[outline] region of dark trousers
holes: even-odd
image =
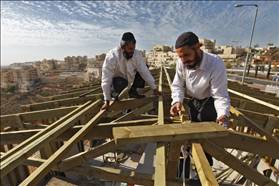
[[[190,120],[195,122],[210,121],[216,121],[217,115],[217,113],[214,104],[214,99],[211,97],[200,100],[194,98],[192,99],[188,102],[188,109]],[[189,178],[190,170],[190,159],[188,156],[185,162],[185,175],[183,175],[187,178]],[[212,156],[205,152],[205,154],[210,165],[211,166],[213,165],[213,161]],[[183,159],[181,159],[179,165],[180,174],[179,177],[181,176],[183,168]],[[190,150],[189,148],[188,151]]]
[[[188,104],[188,108],[190,120],[195,122],[212,121],[216,121],[217,115],[217,113],[214,104],[214,99],[211,97],[201,100],[195,99],[195,98],[189,101]]]
[[[128,86],[128,82],[125,78],[119,77],[114,77],[112,83],[112,96],[113,98],[115,94],[118,95],[120,94],[122,90],[126,88]],[[145,82],[138,72],[137,72],[134,79],[133,83],[129,91],[129,93],[135,93],[138,87],[139,88],[144,88],[145,84]]]

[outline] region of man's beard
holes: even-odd
[[[194,69],[200,65],[202,60],[202,57],[203,53],[200,58],[196,50],[195,51],[195,57],[194,61],[190,64],[187,64],[186,62],[186,68],[189,69]]]
[[[134,53],[128,53],[124,51],[123,52],[123,56],[128,60],[132,58]]]

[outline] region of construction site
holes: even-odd
[[[150,87],[146,86],[142,91],[147,97],[140,99],[129,98],[127,89],[122,90],[118,101],[111,101],[108,110],[100,110],[103,103],[102,89],[99,82],[88,86],[71,90],[62,94],[48,97],[48,101],[35,103],[21,106],[21,112],[15,114],[1,115],[1,185],[6,186],[26,185],[69,186],[79,185],[86,186],[129,186],[133,185],[156,186],[175,186],[190,185],[215,186],[219,185],[272,186],[279,186],[279,99],[274,94],[266,93],[238,82],[229,81],[228,86],[231,102],[229,128],[225,128],[215,122],[192,122],[188,119],[187,104],[189,98],[185,97],[183,110],[178,117],[171,117],[169,112],[171,104],[171,84],[176,70],[162,67],[150,70],[162,95],[154,96]],[[180,160],[186,158],[180,155],[182,145],[190,148],[191,170],[189,179],[184,178],[178,168]],[[204,152],[211,155],[214,159],[214,165],[210,166]]]

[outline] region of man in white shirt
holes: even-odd
[[[102,69],[102,79],[101,84],[103,92],[105,102],[101,109],[107,109],[109,105],[109,101],[113,99],[117,100],[119,95],[122,90],[128,86],[130,88],[129,93],[129,98],[142,98],[146,96],[137,93],[137,88],[144,88],[145,82],[152,88],[155,95],[159,94],[156,88],[155,81],[145,62],[144,58],[142,54],[139,50],[135,49],[136,41],[134,36],[131,32],[127,32],[123,34],[121,41],[120,46],[109,51],[106,56]]]
[[[227,89],[227,78],[224,63],[217,55],[205,52],[200,49],[201,45],[197,36],[192,32],[185,32],[178,37],[175,44],[176,52],[179,58],[176,65],[176,73],[172,85],[172,105],[170,111],[171,115],[178,115],[181,110],[185,94],[191,98],[188,103],[189,119],[196,122],[207,121],[215,121],[224,126],[227,127],[230,107],[230,100]],[[189,177],[189,173],[190,161],[188,156],[185,162],[185,177]],[[211,166],[213,165],[213,160],[211,156],[206,153],[206,156]],[[182,169],[183,163],[180,161],[180,174]]]
[[[188,105],[190,111],[189,115],[192,121],[216,121],[221,124],[226,124],[229,115],[230,105],[230,100],[227,89],[227,79],[225,66],[223,61],[216,55],[202,51],[199,47],[203,46],[199,43],[198,37],[192,32],[185,32],[179,36],[175,44],[176,52],[179,58],[179,59],[176,65],[176,73],[172,85],[172,100],[173,98],[172,106],[170,111],[172,115],[178,114],[181,109],[185,94],[185,93],[192,98]]]

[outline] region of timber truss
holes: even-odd
[[[142,99],[129,99],[126,88],[121,94],[119,101],[112,101],[108,110],[100,110],[102,103],[101,86],[97,84],[68,92],[61,95],[51,97],[45,102],[22,106],[23,112],[15,114],[1,116],[1,185],[41,185],[48,175],[59,172],[65,174],[72,173],[90,178],[134,184],[163,186],[168,185],[182,185],[182,179],[177,177],[177,167],[180,156],[181,144],[188,144],[192,150],[192,163],[202,185],[213,186],[227,184],[242,184],[254,183],[261,186],[277,186],[279,177],[277,164],[279,157],[279,121],[278,117],[279,109],[279,100],[272,95],[263,94],[246,86],[242,87],[236,83],[230,83],[229,91],[232,100],[231,115],[231,128],[228,130],[213,122],[191,123],[187,118],[187,110],[183,111],[178,118],[170,118],[169,113],[171,98],[171,77],[175,73],[171,70],[163,67],[152,71],[158,84],[158,88],[162,95],[155,97],[149,87],[143,90],[147,96]],[[100,164],[93,163],[107,154],[128,152],[128,148],[133,145],[139,145],[145,148],[137,165],[133,168],[129,168],[117,160],[117,154],[113,163],[108,163],[104,161]],[[208,153],[227,166],[217,172],[211,168],[204,153]],[[269,169],[264,175],[256,169],[259,162],[264,162]],[[151,172],[138,171],[140,168],[151,166]],[[154,148],[154,156],[148,154],[150,143]],[[188,179],[185,185],[191,185]],[[233,180],[228,179],[234,174]]]

